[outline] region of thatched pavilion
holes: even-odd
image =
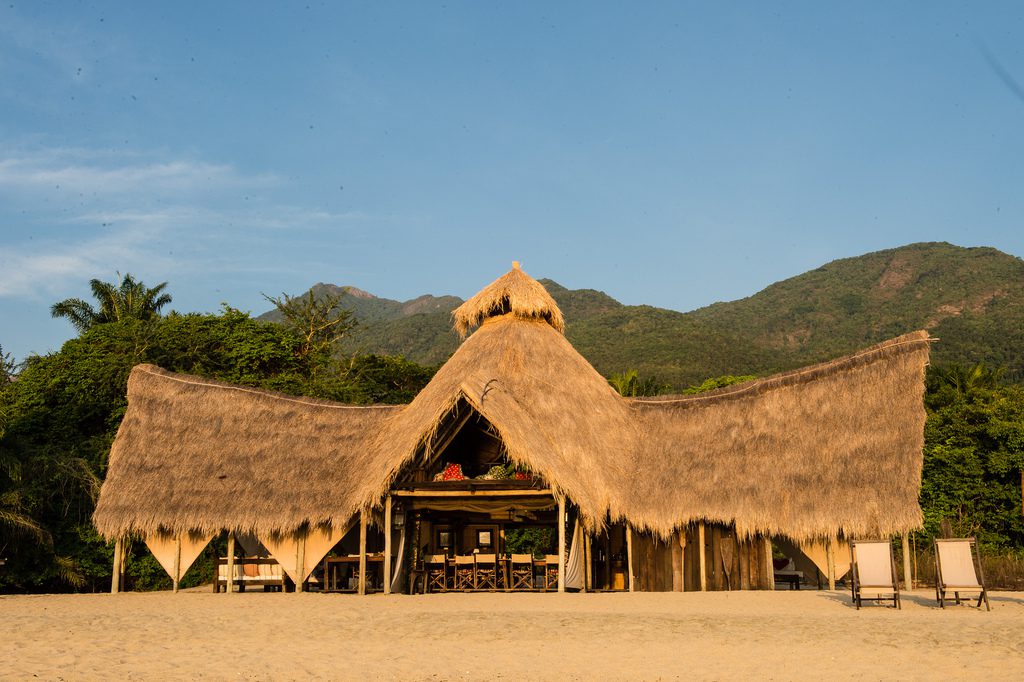
[[[701,394],[640,399],[621,398],[565,338],[562,314],[544,287],[516,266],[453,312],[456,329],[468,338],[409,405],[360,407],[282,395],[164,371],[146,364],[134,368],[128,383],[128,409],[114,443],[94,520],[104,537],[142,536],[172,576],[179,577],[213,536],[226,531],[261,546],[300,589],[327,553],[351,554],[360,592],[366,589],[370,544],[379,545],[383,591],[388,592],[429,553],[483,550],[501,552],[506,530],[531,524],[552,526],[557,531],[558,587],[679,590],[773,587],[772,541],[803,549],[832,581],[846,571],[835,543],[841,538],[904,534],[922,525],[918,501],[923,449],[923,382],[929,342],[927,332],[907,334],[838,360]],[[488,476],[454,481],[435,480],[454,463],[464,475],[487,473],[497,464],[528,473],[519,480]]]

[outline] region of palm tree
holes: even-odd
[[[97,324],[133,319],[147,320],[159,316],[160,309],[171,302],[171,296],[163,291],[168,282],[164,282],[150,289],[143,283],[134,279],[131,274],[126,274],[118,285],[95,279],[89,280],[93,296],[99,304],[98,309],[83,299],[71,298],[54,304],[51,309],[52,317],[66,317],[81,333]]]
[[[609,384],[623,397],[637,397],[639,381],[638,371],[635,369],[629,369],[622,373],[613,374],[608,380]]]

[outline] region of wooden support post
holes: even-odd
[[[772,541],[767,535],[764,538],[764,547],[766,563],[766,583],[769,589],[774,591],[775,589]]]
[[[828,582],[828,588],[830,591],[834,591],[836,578],[835,574],[836,570],[835,555],[835,538],[829,537],[826,545]]]
[[[235,547],[235,537],[233,532],[229,530],[227,540],[227,548],[226,552],[227,556],[226,574],[226,594],[231,594],[234,588],[235,574],[235,563],[234,559]]]
[[[393,499],[391,495],[387,495],[385,499],[384,530],[384,540],[385,546],[384,550],[383,579],[384,580],[383,591],[385,595],[391,594],[391,584],[392,534],[392,511]]]
[[[685,553],[687,542],[686,534],[687,532],[687,526],[680,527],[679,536],[680,577],[680,592],[686,592],[686,568]]]
[[[123,539],[119,535],[116,540],[113,555],[112,577],[111,584],[111,593],[116,594],[121,590],[121,575],[123,571]]]
[[[306,572],[305,569],[305,545],[308,532],[305,528],[298,531],[297,545],[296,566],[296,575],[298,579],[296,586],[296,593],[300,593],[304,591],[304,585]]]
[[[563,496],[558,503],[558,558],[559,556],[557,592],[565,592],[565,552],[566,548],[565,525],[566,518],[565,501]]]
[[[358,591],[358,595],[365,595],[367,587],[366,577],[367,563],[366,549],[367,531],[366,509],[360,512],[359,531],[359,568]]]
[[[913,589],[912,581],[911,562],[910,544],[909,533],[905,533],[902,538],[903,566],[905,588],[908,592]]]
[[[681,555],[677,546],[677,536],[680,531],[676,531],[669,539],[666,546],[670,557],[672,590],[674,592],[678,592],[682,591],[681,580],[682,582],[681,559]]]
[[[632,530],[627,521],[626,528],[627,558],[628,586],[628,591],[633,592],[635,591],[634,563],[633,553]]]
[[[593,537],[584,525],[584,551],[586,569],[584,573],[584,591],[588,592],[593,590],[594,586],[593,557]]]
[[[698,526],[698,535],[699,565],[700,587],[701,592],[707,591],[706,551],[705,544],[705,524],[702,520]]]
[[[180,573],[181,561],[181,536],[179,534],[175,536],[175,551],[173,567],[173,592],[177,593],[179,590]]]

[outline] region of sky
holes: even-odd
[[[224,303],[257,314],[269,308],[261,294],[300,293],[316,282],[350,285],[399,301],[427,293],[468,297],[520,261],[527,272],[575,288],[599,288],[624,303],[655,305],[682,311],[742,297],[836,259],[921,241],[945,241],[1024,256],[1024,2],[880,2],[848,3],[358,2],[3,2],[0,6],[0,346],[18,359],[55,350],[76,332],[66,320],[50,318],[49,306],[68,297],[89,298],[88,280],[130,273],[152,286],[166,280],[176,311],[216,312]]]

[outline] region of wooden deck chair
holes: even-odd
[[[476,581],[475,588],[481,590],[497,590],[498,586],[497,567],[497,558],[495,554],[475,554],[476,566]]]
[[[531,554],[511,554],[511,589],[514,591],[528,591],[533,589],[533,558]]]
[[[990,607],[982,569],[975,538],[958,539],[935,539],[936,573],[936,595],[940,608],[944,608],[944,602],[950,598],[946,594],[952,591],[956,604],[960,604],[960,593],[978,593],[978,601],[976,605],[979,609],[983,601],[988,611]]]
[[[442,592],[447,591],[449,585],[448,581],[447,560],[447,554],[435,554],[426,556],[424,563],[427,576],[427,592]]]
[[[851,550],[851,587],[853,600],[858,610],[864,600],[880,602],[892,599],[895,608],[901,609],[899,586],[892,551],[891,541],[885,540],[852,540],[850,544]]]
[[[476,585],[475,557],[473,555],[465,556],[459,555],[455,557],[455,572],[454,577],[456,590],[470,590],[475,589]]]
[[[559,575],[559,555],[555,554],[547,554],[544,560],[544,591],[553,590],[557,590]]]

